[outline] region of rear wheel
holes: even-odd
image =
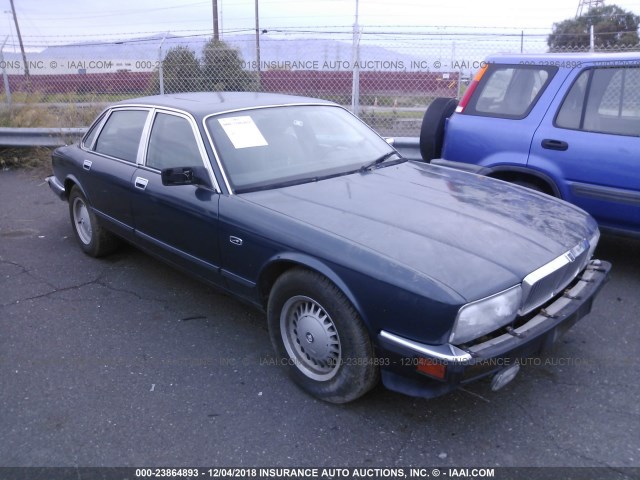
[[[423,161],[428,162],[435,158],[440,158],[444,141],[444,133],[446,121],[454,112],[458,104],[457,99],[440,97],[433,100],[427,109],[423,118],[420,135],[420,150]]]
[[[84,195],[78,187],[74,186],[71,190],[69,197],[69,207],[70,217],[75,237],[83,251],[90,256],[97,257],[103,256],[113,251],[119,245],[119,239],[100,225],[95,215],[91,209]]]
[[[349,301],[335,285],[323,276],[307,270],[296,268],[281,275],[272,288],[268,305],[268,320],[271,339],[281,364],[286,365],[293,380],[304,390],[317,398],[333,403],[344,403],[354,400],[367,392],[377,383],[379,373],[374,360],[374,351],[367,331],[357,313]]]

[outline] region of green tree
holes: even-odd
[[[202,85],[204,90],[211,91],[250,91],[257,89],[257,82],[254,74],[244,69],[244,63],[239,51],[229,46],[224,42],[212,39],[203,47],[202,66],[203,80]]]
[[[635,45],[639,43],[638,30],[640,22],[640,17],[615,5],[608,5],[589,10],[586,14],[574,19],[568,19],[553,25],[552,33],[548,36],[547,43],[551,50],[576,49],[590,47],[590,25],[594,26],[595,45],[599,47],[628,46]]]
[[[170,49],[167,53],[162,63],[163,72],[164,90],[165,93],[172,93],[193,91],[197,91],[201,90],[202,80],[201,67],[194,51],[184,46],[178,46]],[[159,69],[155,70],[150,89],[153,93],[160,93],[160,80]]]

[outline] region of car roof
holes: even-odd
[[[335,103],[315,98],[278,94],[254,92],[190,92],[186,93],[177,93],[135,98],[116,103],[115,106],[134,105],[161,107],[185,111],[197,117],[203,117],[207,115],[240,109],[271,106],[305,104],[319,104],[336,105]]]
[[[593,62],[613,62],[617,61],[624,62],[633,62],[640,65],[640,52],[581,52],[577,53],[551,53],[529,54],[497,54],[489,55],[486,59],[487,62],[504,63],[518,63],[527,60],[535,62],[551,61],[560,63],[565,62],[573,62],[575,66],[579,66],[578,62],[584,63]]]

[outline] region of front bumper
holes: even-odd
[[[519,359],[537,355],[547,350],[575,323],[590,312],[594,298],[608,279],[611,266],[608,262],[592,260],[586,268],[563,294],[522,325],[498,336],[463,349],[448,344],[435,346],[416,342],[382,330],[377,339],[386,362],[382,372],[382,381],[387,388],[409,395],[430,398],[444,394],[460,386],[497,372],[517,363]],[[422,373],[417,367],[424,364],[441,366],[437,370],[443,372],[443,378],[436,378]]]

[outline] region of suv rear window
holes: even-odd
[[[494,64],[489,66],[482,78],[475,93],[468,106],[465,113],[476,115],[516,119],[521,119],[526,117],[556,72],[558,67],[544,66],[518,65],[500,65]]]

